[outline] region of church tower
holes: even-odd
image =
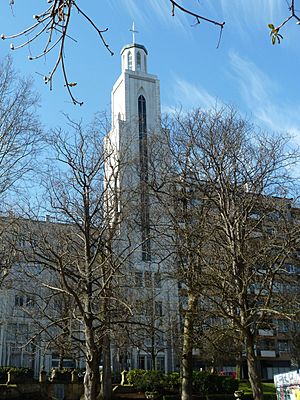
[[[152,75],[147,72],[147,61],[148,53],[146,49],[143,45],[133,43],[124,46],[121,52],[121,61],[122,69],[121,74],[114,86],[112,92],[112,122],[114,131],[119,131],[119,120],[132,125],[137,122],[141,117],[142,113],[146,119],[144,122],[145,127],[148,132],[160,130],[160,119],[161,115],[160,104],[160,88],[159,81],[155,75]],[[121,132],[115,132],[117,136]]]
[[[124,169],[119,183],[119,187],[135,188],[139,187],[139,227],[140,235],[135,239],[141,243],[141,261],[151,261],[150,216],[150,206],[148,189],[149,163],[149,143],[154,135],[160,135],[162,131],[161,126],[160,93],[160,86],[158,78],[147,71],[147,63],[148,51],[143,45],[135,43],[133,34],[133,43],[125,45],[121,51],[121,74],[113,87],[111,100],[112,112],[112,129],[109,135],[109,140],[120,156],[126,154],[128,165],[135,160],[135,167],[128,167]]]
[[[133,299],[133,330],[130,335],[130,345],[126,351],[128,363],[124,368],[160,369],[164,371],[174,370],[175,366],[174,333],[176,329],[178,310],[177,281],[169,279],[169,265],[166,261],[166,253],[169,249],[165,241],[165,232],[159,232],[165,228],[165,216],[159,210],[157,198],[149,189],[149,183],[160,179],[163,162],[161,158],[165,156],[164,145],[166,132],[161,128],[160,85],[157,76],[148,73],[148,52],[144,45],[135,43],[133,34],[133,42],[124,46],[121,51],[121,73],[113,87],[111,96],[112,118],[112,128],[107,138],[106,149],[110,150],[108,154],[109,164],[106,168],[108,184],[114,191],[117,185],[119,195],[115,209],[120,212],[120,241],[126,250],[130,247],[130,255],[128,259],[128,268],[124,274],[129,283],[128,299]]]

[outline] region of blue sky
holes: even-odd
[[[85,104],[81,107],[71,105],[60,75],[56,75],[52,91],[44,84],[41,76],[49,72],[55,59],[54,54],[41,61],[28,61],[28,55],[41,51],[45,38],[27,48],[11,52],[9,46],[11,41],[0,41],[0,57],[5,56],[9,51],[13,56],[15,68],[23,74],[32,76],[35,82],[35,88],[41,95],[40,117],[46,129],[64,124],[63,112],[69,114],[72,118],[90,120],[96,111],[110,111],[110,95],[111,89],[120,72],[120,51],[124,44],[131,43],[132,37],[129,31],[134,20],[137,31],[136,40],[148,49],[148,72],[158,75],[161,82],[161,100],[163,112],[180,107],[187,109],[198,107],[208,108],[222,102],[232,104],[262,128],[272,131],[287,131],[300,143],[300,83],[299,76],[300,54],[300,26],[293,21],[282,32],[284,39],[280,45],[272,46],[269,34],[268,23],[278,24],[288,15],[287,0],[181,0],[181,4],[208,17],[226,22],[220,47],[216,49],[219,33],[218,29],[205,23],[193,27],[194,20],[178,11],[172,18],[169,0],[77,0],[84,11],[91,17],[98,27],[109,29],[104,37],[116,55],[110,56],[90,26],[76,14],[73,18],[72,35],[78,42],[68,41],[66,51],[66,58],[70,80],[78,83],[73,93]],[[16,33],[34,22],[32,16],[42,11],[47,5],[46,0],[16,0],[12,14],[8,0],[1,0],[0,31],[6,34]]]

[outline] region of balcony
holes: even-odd
[[[274,350],[260,350],[260,353],[261,357],[276,357],[276,351]]]
[[[261,336],[274,336],[274,330],[272,329],[259,329],[258,331],[258,335]]]

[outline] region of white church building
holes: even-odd
[[[123,207],[122,202],[134,204],[134,209],[120,213],[126,216],[121,223],[121,235],[130,237],[132,253],[130,257],[130,275],[134,288],[130,291],[137,305],[135,310],[136,322],[142,323],[143,327],[138,328],[138,323],[132,331],[130,345],[122,356],[126,358],[126,368],[159,369],[163,371],[175,371],[178,365],[179,344],[178,340],[179,316],[178,282],[170,276],[170,267],[174,268],[165,232],[169,227],[165,214],[160,211],[159,203],[150,189],[153,180],[157,182],[163,179],[162,158],[167,156],[164,146],[168,134],[161,125],[160,86],[157,76],[148,73],[148,51],[143,45],[135,43],[133,35],[133,43],[124,46],[121,51],[121,73],[112,90],[112,128],[107,137],[107,147],[109,154],[109,165],[116,168],[108,168],[106,180],[115,179],[117,164],[125,165],[118,174],[118,185],[120,193],[120,202],[119,207]],[[115,172],[111,178],[111,169]],[[127,197],[131,196],[130,202]]]

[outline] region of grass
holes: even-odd
[[[276,393],[274,384],[270,382],[263,382],[262,385],[264,394],[274,394]],[[246,393],[252,393],[252,392],[249,381],[240,381],[239,386],[239,390],[243,390],[245,394]]]
[[[263,382],[262,385],[264,397],[267,400],[272,399],[276,399],[276,392],[274,384],[270,382]],[[252,398],[252,392],[249,381],[243,381],[245,380],[239,382],[239,390],[243,390],[246,399],[251,398]]]

